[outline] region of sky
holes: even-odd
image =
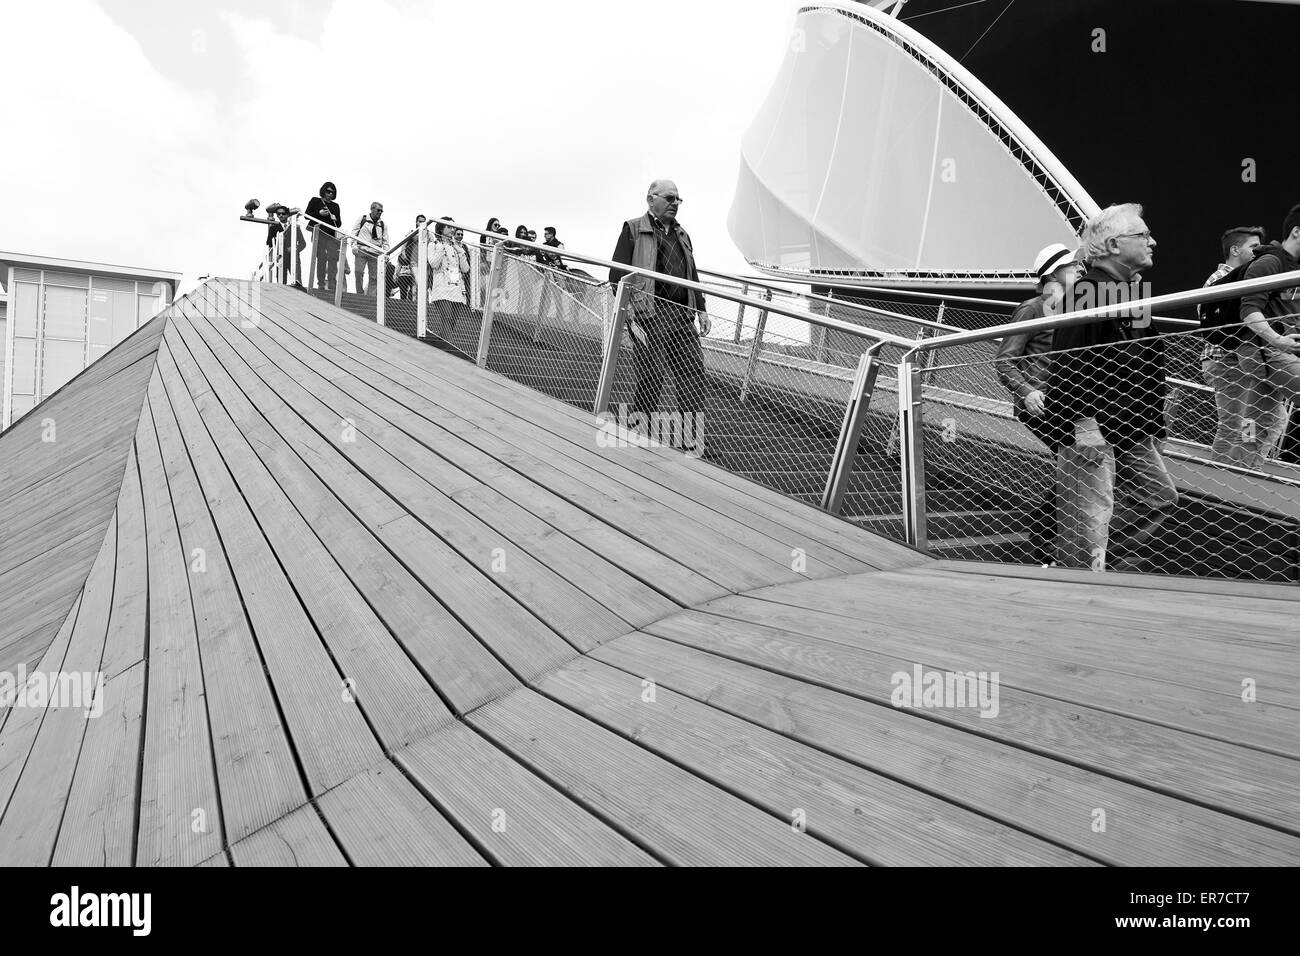
[[[569,0],[559,2],[406,0],[260,0],[144,2],[136,0],[49,0],[6,6],[5,32],[25,42],[8,44],[0,63],[1,87],[11,92],[11,144],[0,151],[0,182],[6,196],[0,250],[180,271],[187,289],[199,275],[248,276],[259,258],[266,230],[238,220],[249,197],[303,207],[325,179],[336,181],[345,221],[353,220],[379,199],[396,237],[421,213],[481,226],[492,215],[512,227],[555,225],[569,249],[609,255],[622,220],[644,211],[645,188],[654,177],[674,178],[685,201],[679,218],[692,235],[700,264],[714,269],[748,271],[725,229],[739,162],[739,141],[777,72],[792,28],[797,0],[659,0],[655,5]]]

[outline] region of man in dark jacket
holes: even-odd
[[[1284,431],[1284,403],[1300,398],[1300,342],[1300,288],[1293,288],[1242,296],[1239,317],[1244,324],[1238,351],[1242,364],[1254,373],[1251,378],[1254,383],[1245,400],[1245,444],[1252,464],[1257,464]],[[1257,248],[1255,257],[1241,278],[1246,280],[1276,275],[1300,269],[1300,208],[1300,203],[1290,209],[1284,221],[1280,241]],[[1294,449],[1287,447],[1281,457],[1290,461]]]
[[[336,281],[339,255],[339,239],[334,228],[342,225],[340,206],[335,200],[337,190],[333,182],[325,182],[321,187],[319,195],[310,199],[304,212],[327,225],[321,225],[309,220],[313,236],[313,256],[317,287],[326,290],[334,290]]]
[[[636,384],[632,409],[648,424],[659,407],[665,371],[672,371],[682,425],[683,445],[696,454],[703,454],[705,376],[699,335],[707,335],[710,325],[703,294],[672,282],[655,280],[622,269],[609,269],[609,280],[616,285],[627,275],[631,310],[628,327],[632,339]],[[690,237],[676,221],[682,198],[672,180],[655,180],[647,190],[647,213],[624,222],[612,259],[620,263],[695,282],[699,281]]]
[[[1060,430],[1061,449],[1058,454],[1058,560],[1067,566],[1136,571],[1143,560],[1142,552],[1178,500],[1177,490],[1165,467],[1160,448],[1164,438],[1165,360],[1163,341],[1156,336],[1149,311],[1141,310],[1057,330],[1053,343],[1058,352],[1049,374],[1050,415]],[[1154,240],[1136,203],[1107,207],[1090,220],[1083,233],[1084,253],[1090,267],[1070,291],[1067,311],[1078,311],[1145,298],[1141,274],[1153,265]]]
[[[283,204],[272,202],[267,208],[268,216],[273,217],[269,226],[266,244],[268,248],[274,249],[277,243],[282,243],[280,264],[271,280],[289,284],[292,277],[298,277],[295,281],[300,282],[301,276],[299,254],[306,244],[300,228],[291,230],[296,234],[296,249],[289,249],[292,238],[287,236],[285,240],[280,239],[281,234],[290,231],[289,217],[298,213],[296,209],[292,210]],[[290,255],[295,259],[291,268]]]
[[[1048,374],[1053,343],[1053,329],[1006,335],[997,348],[995,367],[999,381],[1012,393],[1016,418],[1039,439],[1055,458],[1060,441],[1052,426],[1054,420],[1046,414]],[[1047,246],[1036,257],[1034,269],[1038,279],[1039,294],[1019,305],[1011,317],[1012,322],[1030,321],[1057,314],[1066,293],[1073,285],[1081,269],[1072,250],[1058,243]],[[1047,565],[1055,562],[1055,487],[1054,478],[1031,515],[1028,529],[1032,554],[1038,563]]]

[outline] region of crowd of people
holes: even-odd
[[[339,265],[343,263],[345,292],[347,274],[352,273],[355,294],[375,294],[381,255],[387,257],[383,279],[388,295],[412,302],[416,297],[420,226],[428,220],[423,214],[415,216],[414,230],[394,247],[388,226],[383,219],[384,205],[373,201],[367,214],[360,216],[345,233],[336,184],[327,180],[303,211],[274,201],[265,210],[271,219],[266,240],[267,249],[273,249],[290,226],[292,216],[305,211],[306,221],[289,240],[296,262],[291,269],[288,252],[281,258],[275,279],[289,283],[294,275],[301,276],[301,252],[308,245],[303,228],[312,236],[311,277],[315,288],[333,292],[337,286]],[[472,258],[462,229],[449,226],[453,217],[445,216],[425,231],[428,302],[435,306],[447,329],[454,329],[460,314],[470,306]],[[564,248],[553,225],[543,228],[545,251],[519,244],[518,240],[537,243],[537,233],[523,224],[516,228],[512,242],[509,231],[495,216],[489,220],[480,239],[480,268],[486,271],[492,247],[503,241],[507,252],[530,259],[555,272],[568,271],[561,252]],[[341,248],[346,241],[352,249]]]
[[[1166,435],[1166,340],[1159,336],[1148,310],[1136,310],[1058,329],[1035,329],[1002,339],[996,357],[997,376],[1013,397],[1016,417],[1052,452],[1056,461],[1055,479],[1031,514],[1030,538],[1036,559],[1046,565],[1138,571],[1150,556],[1144,551],[1179,499],[1160,450]],[[1217,419],[1211,454],[1218,462],[1256,469],[1278,451],[1286,429],[1287,408],[1300,394],[1300,290],[1289,288],[1206,303],[1200,312],[1204,343],[1200,361],[1205,382],[1214,389]],[[1121,204],[1105,208],[1088,222],[1076,253],[1062,245],[1047,246],[1036,258],[1039,294],[1018,306],[1012,321],[1027,321],[1101,305],[1134,302],[1151,295],[1141,276],[1152,267],[1157,244],[1138,204]],[[1265,245],[1266,231],[1259,227],[1232,227],[1221,236],[1222,263],[1209,275],[1206,285],[1273,276],[1300,268],[1300,208],[1297,204],[1284,215],[1280,240]]]

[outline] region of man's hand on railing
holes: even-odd
[[[701,336],[707,336],[711,327],[711,318],[707,313],[701,312],[698,315],[699,327]]]
[[[1035,417],[1042,417],[1045,412],[1045,396],[1042,390],[1033,390],[1026,395],[1024,400],[1025,410]]]
[[[1280,336],[1274,344],[1274,348],[1285,353],[1294,354],[1300,352],[1300,334],[1296,333],[1289,333]]]

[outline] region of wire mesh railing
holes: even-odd
[[[1049,448],[1056,438],[1005,386],[995,349],[1010,327],[998,303],[961,300],[827,299],[760,282],[716,276],[703,285],[623,266],[642,281],[615,285],[587,273],[614,263],[480,230],[431,221],[377,256],[381,281],[340,299],[345,307],[447,349],[569,404],[600,414],[597,443],[670,445],[876,531],[945,556],[1295,581],[1298,472],[1276,462],[1289,413],[1288,399],[1273,414],[1226,400],[1247,374],[1211,349],[1201,331],[1160,333],[1160,379],[1152,388],[1163,435],[1152,456],[1136,460],[1124,446],[1087,454],[1089,466],[1110,470],[1108,500]],[[1145,540],[1124,529],[1137,503],[1130,492],[1134,474],[1146,477],[1150,500],[1174,487]],[[281,256],[266,259],[263,276],[302,275]],[[1079,324],[1090,312],[1029,322],[1029,328]],[[1218,292],[1184,293],[1154,301],[1180,306]],[[1102,388],[1107,376],[1094,373],[1089,387]],[[1064,353],[1038,357],[1048,367]]]

